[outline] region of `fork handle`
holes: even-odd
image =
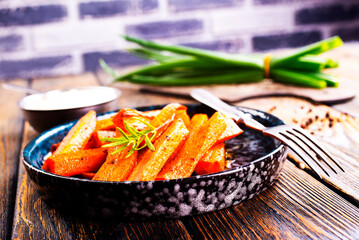
[[[240,122],[246,125],[246,126],[256,130],[263,131],[266,127],[257,121],[253,119],[251,115],[240,110],[224,102],[210,92],[203,89],[193,89],[190,94],[193,98],[202,103],[220,112],[228,117],[233,119],[237,122]]]

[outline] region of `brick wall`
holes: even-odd
[[[246,53],[262,51],[268,51],[272,49],[297,47],[335,35],[340,35],[344,41],[359,40],[359,0],[192,0],[98,0],[94,1],[84,0],[47,1],[43,0],[1,0],[0,5],[0,79],[77,74],[87,71],[95,71],[98,67],[98,59],[103,58],[114,67],[118,67],[143,64],[147,62],[126,53],[125,49],[132,46],[117,36],[121,33],[165,42],[236,53]]]

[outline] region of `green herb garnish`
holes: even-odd
[[[297,85],[316,88],[337,87],[338,83],[337,77],[321,72],[325,69],[338,67],[338,63],[330,59],[317,56],[320,54],[342,45],[342,40],[338,37],[332,37],[309,45],[298,49],[288,54],[271,56],[258,54],[247,55],[223,53],[182,46],[174,46],[159,44],[154,42],[128,36],[122,36],[126,40],[138,44],[140,48],[128,49],[130,53],[139,57],[152,60],[158,63],[150,64],[126,74],[119,76],[102,60],[100,60],[101,67],[114,78],[114,81],[127,81],[132,83],[143,84],[175,86],[186,85],[201,85],[257,82],[269,77],[275,82]]]
[[[117,127],[117,129],[122,135],[122,137],[116,138],[103,138],[99,140],[109,142],[111,142],[102,146],[103,147],[109,147],[122,146],[111,154],[117,153],[129,146],[132,145],[132,146],[125,158],[131,156],[135,151],[140,150],[147,147],[152,151],[156,150],[155,149],[152,143],[152,141],[157,132],[155,127],[139,118],[133,117],[146,125],[147,125],[148,129],[140,131],[131,126],[124,120],[124,125],[126,130],[128,133],[127,135],[121,128]]]

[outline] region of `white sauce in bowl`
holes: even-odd
[[[114,88],[106,87],[94,86],[96,87],[89,87],[77,88],[61,90],[55,90],[43,93],[30,95],[22,99],[20,103],[20,107],[26,110],[57,110],[78,108],[96,105],[112,101],[119,97],[120,91]]]

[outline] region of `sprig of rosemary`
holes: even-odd
[[[122,146],[111,154],[117,153],[123,150],[129,146],[132,145],[132,146],[125,158],[127,158],[133,154],[134,152],[142,149],[148,147],[152,151],[156,150],[155,149],[152,143],[152,141],[157,131],[155,127],[139,118],[134,118],[145,124],[148,128],[144,130],[140,131],[133,127],[128,124],[128,122],[124,121],[124,126],[128,133],[127,135],[121,128],[117,127],[117,130],[121,133],[122,137],[114,138],[103,138],[99,140],[109,142],[111,142],[102,146],[103,147],[109,147]]]

